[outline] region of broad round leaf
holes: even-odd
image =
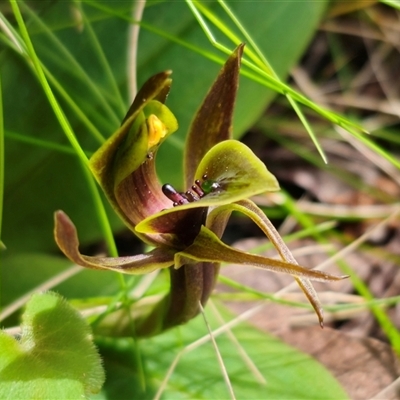
[[[90,328],[77,312],[59,295],[50,292],[43,294],[35,294],[27,304],[23,319],[21,340],[17,341],[4,332],[0,332],[0,399],[62,399],[83,398],[100,390],[105,378],[101,363],[100,358],[90,338]]]

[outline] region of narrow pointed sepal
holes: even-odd
[[[54,234],[56,242],[63,253],[73,262],[81,266],[92,269],[105,270],[110,270],[128,274],[145,274],[158,269],[170,267],[174,262],[174,252],[165,248],[157,248],[147,253],[133,256],[121,257],[99,257],[82,255],[79,251],[79,242],[75,226],[66,214],[62,211],[55,212],[55,223]]]
[[[321,328],[323,328],[324,324],[323,310],[322,305],[318,297],[317,293],[310,280],[302,278],[294,277],[297,283],[309,301],[318,317],[319,323]],[[346,276],[342,278],[346,278]]]
[[[341,280],[347,276],[335,276],[321,271],[308,269],[299,265],[290,263],[283,261],[241,251],[233,248],[225,244],[211,231],[203,225],[200,232],[193,244],[184,250],[175,254],[175,268],[179,268],[181,265],[193,262],[207,261],[212,262],[229,263],[252,266],[274,272],[289,274],[294,276],[307,278],[311,280],[324,282]]]
[[[240,212],[244,214],[254,221],[266,235],[274,246],[284,261],[293,264],[298,265],[297,261],[271,222],[263,212],[259,209],[255,203],[250,200],[246,199],[235,203],[215,208],[212,212],[208,214],[206,224],[213,232],[223,229],[226,223],[226,220],[233,211]],[[322,306],[316,291],[312,285],[310,279],[303,277],[294,276],[297,283],[313,307],[318,317],[321,327],[323,327],[323,311]],[[349,277],[347,276],[341,276],[342,279]]]
[[[188,186],[192,184],[196,169],[200,161],[209,149],[220,142],[231,138],[232,132],[232,124],[233,114],[239,78],[239,73],[244,44],[240,44],[235,50],[223,66],[217,78],[213,84],[196,114],[191,124],[187,137],[184,158],[186,185]]]

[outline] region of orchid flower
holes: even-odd
[[[247,146],[231,138],[233,112],[237,88],[243,45],[240,45],[225,63],[195,116],[188,132],[184,157],[185,191],[181,192],[169,184],[160,185],[156,174],[155,163],[157,149],[178,127],[175,117],[164,104],[171,86],[170,71],[160,73],[150,78],[139,91],[120,127],[90,159],[90,168],[114,209],[135,234],[154,249],[144,254],[122,257],[103,257],[82,255],[79,251],[79,243],[75,227],[64,211],[55,212],[55,239],[62,252],[75,263],[87,268],[115,271],[128,274],[145,274],[158,269],[168,268],[170,275],[170,292],[151,307],[134,308],[128,319],[134,322],[134,334],[139,337],[154,335],[174,326],[187,322],[199,313],[200,305],[206,303],[214,287],[221,263],[230,263],[261,268],[270,271],[291,274],[300,286],[316,311],[321,325],[323,321],[322,308],[310,280],[332,281],[344,278],[303,267],[298,264],[274,227],[262,211],[248,198],[254,195],[279,190],[278,181]],[[277,249],[281,259],[273,259],[241,251],[227,245],[220,240],[232,211],[238,211],[250,218],[259,226]],[[122,310],[114,334],[132,334],[124,323]]]

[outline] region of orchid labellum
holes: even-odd
[[[161,185],[156,177],[155,162],[157,149],[177,128],[177,120],[164,104],[171,86],[170,71],[162,72],[150,78],[139,91],[120,127],[91,158],[89,166],[112,206],[131,230],[154,249],[147,253],[126,257],[97,257],[81,255],[75,227],[65,213],[58,211],[55,215],[55,237],[59,247],[70,260],[86,268],[117,271],[128,274],[144,274],[162,268],[168,268],[170,275],[170,293],[153,304],[133,304],[131,310],[122,309],[113,316],[114,327],[105,329],[114,329],[113,334],[122,335],[150,336],[187,321],[199,314],[200,304],[204,305],[212,292],[221,263],[235,263],[293,275],[314,308],[322,325],[322,308],[310,280],[331,281],[343,278],[299,266],[266,215],[248,198],[261,193],[279,190],[278,182],[251,150],[239,141],[231,140],[232,122],[243,44],[237,48],[224,65],[194,118],[187,136],[184,158],[185,190],[181,192],[168,184]],[[232,211],[238,211],[252,219],[263,231],[279,252],[280,260],[273,259],[240,251],[222,243],[221,238]]]

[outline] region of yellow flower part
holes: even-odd
[[[148,149],[150,149],[159,144],[160,140],[164,138],[167,134],[168,130],[166,126],[156,115],[152,114],[147,118],[148,138]]]

